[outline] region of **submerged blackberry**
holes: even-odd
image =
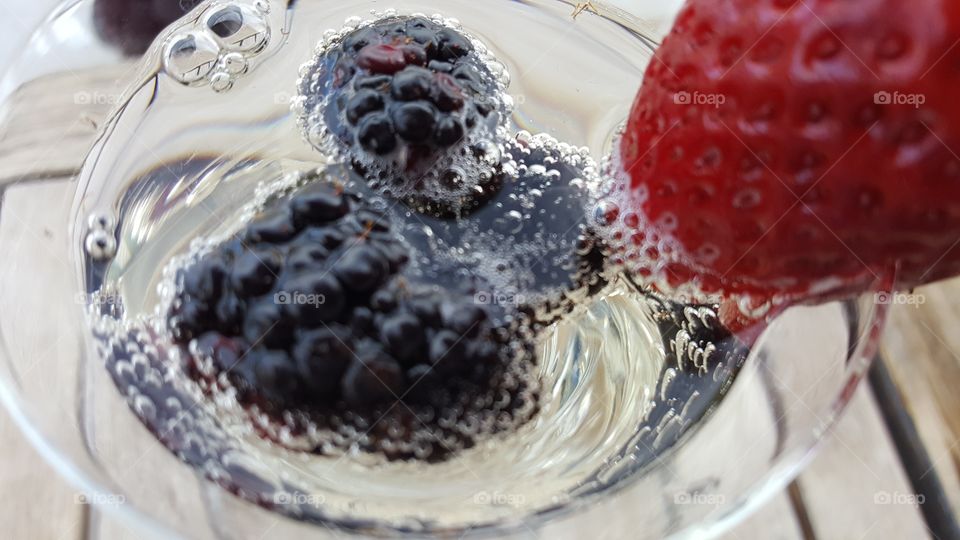
[[[377,186],[404,199],[433,201],[457,215],[477,197],[476,187],[493,186],[496,166],[477,158],[475,148],[483,141],[494,141],[497,127],[505,115],[503,84],[489,69],[482,54],[470,39],[454,29],[424,17],[390,17],[355,30],[332,43],[308,69],[300,85],[303,107],[301,121],[313,143],[326,151],[331,143],[350,158],[355,168]],[[462,177],[458,184],[445,181],[451,174]]]
[[[526,421],[536,410],[536,386],[528,381],[533,360],[531,339],[502,306],[476,304],[475,297],[485,286],[481,280],[463,279],[451,284],[435,284],[426,274],[409,269],[410,249],[400,238],[391,217],[343,186],[323,179],[273,204],[242,231],[178,273],[179,292],[168,317],[175,342],[192,347],[188,370],[212,389],[225,382],[236,388],[238,399],[287,424],[292,433],[314,433],[313,448],[319,453],[356,444],[399,460],[414,457],[437,459],[474,444],[475,438]],[[380,420],[388,425],[404,425],[402,430],[375,431],[355,442],[325,434],[356,422],[356,430]],[[475,430],[464,430],[460,422],[483,417],[492,419]]]
[[[478,303],[516,309],[534,329],[551,323],[606,287],[604,245],[595,232],[591,214],[596,202],[597,179],[590,174],[594,162],[580,154],[560,147],[552,140],[534,137],[507,146],[506,161],[517,173],[501,178],[501,184],[485,204],[474,209],[468,219],[452,220],[439,217],[428,204],[418,208],[428,215],[417,215],[415,223],[429,227],[430,235],[407,234],[407,240],[418,250],[443,263],[422,264],[422,272],[438,285],[451,286],[468,276],[481,276],[484,286],[477,298]]]

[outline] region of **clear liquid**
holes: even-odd
[[[307,60],[326,29],[339,29],[350,16],[368,17],[376,2],[299,2],[287,13],[275,2],[268,16],[271,39],[225,92],[205,84],[183,85],[164,72],[162,58],[147,58],[147,65],[158,66],[132,94],[85,166],[78,216],[100,216],[78,227],[80,244],[99,228],[118,231],[116,250],[82,252],[81,265],[89,289],[115,301],[102,305],[93,319],[94,340],[112,377],[137,414],[168,448],[214,481],[252,501],[300,519],[354,527],[425,530],[456,529],[515,522],[518,518],[570,507],[631,479],[684,436],[723,394],[743,358],[703,357],[710,344],[696,343],[690,348],[681,334],[692,327],[716,326],[716,316],[709,308],[665,308],[621,277],[603,294],[542,334],[538,353],[543,399],[538,416],[515,432],[499,435],[442,463],[390,462],[357,452],[324,457],[287,450],[263,440],[254,429],[249,414],[227,396],[211,401],[179,369],[178,352],[166,340],[162,306],[170,291],[170,262],[195,248],[195,239],[223,237],[240,226],[262,181],[321,166],[326,160],[303,139],[288,105],[295,92],[299,66]],[[638,36],[614,21],[590,13],[572,21],[566,2],[443,1],[443,16],[457,18],[467,32],[483,41],[512,74],[508,90],[515,104],[509,130],[544,132],[599,159],[610,153],[617,128],[625,117],[650,51]],[[402,14],[437,12],[436,2],[390,2]],[[656,317],[670,311],[686,321],[686,329],[665,330]]]

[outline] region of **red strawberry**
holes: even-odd
[[[816,296],[849,292],[898,268],[898,285],[908,287],[960,273],[960,98],[960,3],[953,0],[860,0],[690,0],[649,66],[622,142],[621,157],[629,182],[627,208],[619,216],[634,238],[628,243],[654,257],[671,285],[691,281],[707,292]]]

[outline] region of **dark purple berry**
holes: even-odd
[[[357,77],[354,84],[354,89],[358,91],[366,89],[376,90],[382,92],[387,89],[388,89],[392,82],[393,78],[387,75],[375,75],[371,76],[365,76]]]
[[[325,178],[271,200],[263,213],[239,233],[178,274],[182,288],[168,317],[175,343],[189,347],[207,362],[193,361],[190,376],[229,382],[236,387],[238,399],[281,423],[293,422],[291,434],[305,433],[313,422],[324,433],[355,421],[371,427],[385,414],[387,425],[402,426],[400,434],[373,429],[361,444],[364,450],[376,450],[380,440],[411,441],[410,436],[438,427],[435,422],[426,428],[408,414],[427,406],[435,419],[454,414],[464,417],[482,412],[485,403],[504,402],[502,412],[511,412],[525,382],[503,386],[504,374],[518,362],[532,362],[532,344],[521,356],[509,320],[499,308],[474,304],[474,293],[492,288],[484,281],[442,259],[412,263],[411,227],[402,227],[402,241],[395,220],[406,219],[374,193],[352,191],[357,184],[325,172]],[[442,238],[455,223],[421,216],[416,223],[430,226]],[[437,460],[455,450],[434,445],[430,450]],[[457,434],[459,448],[475,444],[469,434]],[[389,459],[410,459],[413,454],[390,453]],[[398,398],[407,406],[390,409]],[[505,402],[500,399],[504,392],[511,398]],[[392,109],[404,106],[393,100]],[[446,238],[442,244],[457,245]]]
[[[473,46],[467,38],[461,34],[449,28],[445,28],[439,31],[440,45],[439,57],[448,61],[455,60],[468,54],[473,50]]]
[[[361,306],[354,309],[350,319],[350,326],[362,332],[369,332],[374,326],[375,319],[373,311],[370,308]]]
[[[460,335],[465,335],[474,336],[481,328],[483,323],[487,320],[488,316],[486,311],[478,305],[468,305],[448,303],[443,305],[441,312],[445,326],[449,328]]]
[[[461,110],[465,104],[465,97],[463,91],[460,86],[455,80],[445,73],[438,73],[435,78],[434,93],[432,100],[440,110],[447,113]],[[446,116],[445,119],[457,120],[454,116]]]
[[[306,230],[297,238],[297,242],[303,245],[309,246],[314,245],[330,250],[338,249],[346,240],[346,234],[337,228],[327,227],[314,227]]]
[[[242,255],[234,262],[230,277],[233,289],[241,296],[247,298],[260,295],[269,291],[277,280],[282,264],[281,255],[276,251],[250,251]]]
[[[389,312],[395,310],[398,305],[398,299],[393,291],[386,289],[380,289],[371,296],[369,303],[370,307],[375,311],[383,313]]]
[[[399,136],[411,143],[420,143],[425,141],[432,135],[436,125],[436,110],[425,102],[415,102],[397,106],[392,115],[393,123]]]
[[[196,348],[198,355],[202,358],[207,358],[211,360],[215,368],[219,371],[229,371],[235,368],[243,358],[246,351],[246,344],[240,340],[232,338],[228,338],[216,332],[208,332],[198,338]]]
[[[305,333],[299,338],[293,349],[292,355],[303,378],[305,384],[314,395],[312,399],[321,403],[335,399],[339,394],[342,379],[354,358],[354,354],[347,342],[351,341],[350,330],[342,327],[328,327]]]
[[[184,294],[200,302],[209,304],[214,303],[219,299],[223,292],[225,283],[228,277],[225,260],[215,255],[204,257],[198,264],[198,271],[186,273],[183,279]]]
[[[350,207],[342,195],[329,188],[325,188],[306,193],[297,197],[291,201],[291,208],[295,219],[302,222],[317,225],[323,224],[346,215]]]
[[[367,115],[372,112],[383,110],[384,106],[384,102],[381,94],[373,90],[361,90],[354,95],[348,102],[346,106],[346,117],[348,122],[352,125],[357,125],[360,120]]]
[[[229,294],[222,297],[216,304],[212,313],[218,322],[217,328],[223,333],[227,335],[238,335],[241,333],[245,315],[246,305],[244,301],[233,294]]]
[[[432,365],[443,371],[448,371],[458,364],[459,364],[466,352],[467,343],[464,336],[449,330],[442,330],[433,337],[430,343],[429,350],[429,359]]]
[[[292,279],[283,285],[283,290],[276,295],[277,302],[283,305],[291,318],[298,321],[304,326],[311,328],[337,320],[341,315],[346,305],[346,297],[342,287],[334,276],[325,272],[309,272]]]
[[[434,72],[445,73],[449,73],[453,71],[454,65],[450,63],[436,60],[429,61],[427,68]]]
[[[243,328],[243,337],[254,346],[261,344],[268,347],[282,347],[291,341],[294,330],[293,324],[284,314],[281,306],[273,303],[258,303],[253,306],[247,314]]]
[[[375,242],[374,246],[384,257],[387,261],[391,272],[396,273],[409,262],[410,258],[406,247],[401,244],[394,242]]]
[[[410,300],[410,308],[423,324],[435,327],[440,325],[442,321],[440,313],[440,306],[436,300],[432,298],[423,297]]]
[[[171,317],[171,329],[174,338],[182,342],[188,342],[200,333],[204,326],[204,320],[207,315],[207,309],[203,304],[195,300],[185,300],[180,307],[174,310]]]
[[[464,126],[457,119],[448,117],[441,120],[436,129],[435,138],[436,143],[441,146],[452,146],[460,142],[463,138],[465,134]]]
[[[411,67],[404,70],[398,73],[394,76],[391,88],[391,94],[393,98],[399,101],[413,101],[428,98],[431,93],[433,75],[428,69]]]
[[[286,263],[289,269],[295,272],[304,272],[310,270],[319,270],[329,257],[330,251],[320,245],[307,243],[303,245],[292,247],[287,258]]]
[[[443,384],[443,378],[438,371],[434,370],[432,365],[427,364],[418,364],[407,370],[406,375],[409,390],[406,397],[413,403],[429,403],[432,398],[436,398],[438,389],[442,388]]]
[[[409,64],[406,53],[402,47],[388,44],[372,44],[364,47],[360,50],[356,61],[358,66],[373,73],[382,74],[393,74],[405,68]]]
[[[379,36],[375,30],[371,28],[366,28],[353,33],[344,40],[343,46],[344,50],[358,52],[366,46],[379,41]]]
[[[291,212],[285,208],[280,210],[257,217],[248,227],[246,235],[247,241],[253,244],[262,242],[272,244],[287,241],[297,234],[298,231],[294,223]]]
[[[389,273],[389,264],[384,256],[372,246],[362,245],[348,250],[336,266],[334,271],[337,277],[344,286],[351,291],[359,293],[369,292],[379,286]]]
[[[357,352],[357,357],[352,363],[342,381],[342,395],[350,406],[361,407],[379,403],[388,403],[399,398],[403,392],[405,384],[405,378],[402,370],[395,360],[385,353],[377,346],[366,346]]]
[[[386,155],[393,151],[396,147],[397,143],[392,124],[389,117],[384,113],[368,115],[360,124],[357,137],[360,145],[368,152],[378,155]]]
[[[372,232],[382,233],[390,229],[389,217],[380,212],[369,209],[362,209],[355,212],[353,215],[354,220],[360,228],[356,232],[366,234]]]
[[[338,46],[334,46],[311,66],[313,77],[304,77],[304,81],[319,81],[320,85],[303,83],[299,90],[305,98],[303,119],[309,123],[322,117],[334,142],[340,145],[355,170],[366,177],[368,182],[383,191],[401,197],[405,203],[421,212],[446,215],[464,215],[482,202],[495,182],[488,182],[489,178],[499,173],[500,166],[460,151],[466,141],[492,140],[504,115],[492,114],[501,104],[502,83],[495,77],[467,37],[458,31],[423,17],[391,17],[348,34]],[[482,171],[451,188],[439,182],[440,177],[451,168]],[[329,66],[342,64],[355,67],[348,81],[341,81],[338,70],[330,71]],[[332,93],[323,95],[317,93],[316,88],[333,88]],[[311,140],[320,149],[321,141]]]
[[[381,326],[381,338],[390,353],[399,361],[405,363],[411,360],[423,360],[423,358],[417,358],[422,351],[425,341],[424,329],[417,317],[407,313],[403,313],[387,318]]]
[[[256,381],[247,381],[252,385],[266,390],[269,398],[281,402],[296,402],[303,389],[302,379],[296,365],[289,355],[282,351],[276,350],[263,350],[250,354],[248,359],[253,365],[253,373],[256,377]]]

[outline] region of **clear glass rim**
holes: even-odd
[[[713,538],[731,529],[794,480],[815,456],[825,439],[825,435],[839,420],[853,396],[852,390],[836,398],[830,408],[832,415],[819,436],[815,437],[809,447],[781,460],[766,473],[755,489],[748,491],[748,495],[723,514],[710,517],[673,534],[670,539]],[[30,443],[49,464],[70,483],[94,500],[108,500],[114,493],[101,481],[70,459],[31,420],[28,404],[8,382],[13,380],[10,374],[0,377],[0,402]],[[516,523],[491,526],[474,531],[484,535],[508,534],[528,530],[531,524],[541,525],[555,518],[576,514],[599,499],[616,496],[616,492],[630,487],[637,476],[595,496],[575,499],[568,504],[544,513],[531,515]],[[879,341],[879,336],[889,313],[889,305],[878,304],[867,326],[868,335],[859,340],[857,347],[850,355],[851,368],[848,372],[847,385],[855,390],[866,374],[872,363]],[[180,537],[179,533],[173,530],[163,521],[133,504],[113,505],[93,503],[92,507],[118,519],[137,530],[158,538]],[[4,336],[0,332],[0,358],[5,370],[13,371]]]
[[[68,482],[95,501],[104,501],[116,493],[108,488],[109,482],[69,457],[31,418],[30,405],[15,386],[14,368],[4,336],[0,328],[0,362],[7,373],[0,376],[0,401],[22,433],[42,457]],[[825,437],[821,433],[808,448],[784,458],[768,471],[747,496],[722,514],[710,517],[673,534],[668,538],[675,539],[715,537],[731,529],[790,483],[815,456]],[[530,525],[539,526],[559,517],[570,516],[581,512],[592,503],[616,495],[618,491],[628,488],[638,478],[633,478],[594,496],[575,499],[564,505],[539,513],[530,514],[519,521],[485,526],[471,532],[485,536],[518,533],[529,529]],[[134,504],[101,504],[93,501],[91,507],[117,519],[138,532],[157,538],[181,537],[181,533],[173,529],[162,520]],[[857,347],[850,355],[849,361],[854,362],[847,371],[848,385],[855,388],[869,369],[879,341],[879,331],[885,323],[889,309],[888,305],[878,304],[868,324],[871,335],[859,340]],[[650,36],[650,27],[637,17],[604,1],[595,1],[590,4],[599,15],[631,32],[653,50],[659,45],[659,40]],[[847,392],[834,400],[830,410],[834,413],[824,427],[823,434],[835,425],[852,397],[853,392]],[[54,8],[47,20],[84,0],[66,0]],[[566,0],[560,1],[573,7],[579,3]],[[886,286],[872,292],[890,292]],[[292,0],[274,0],[291,5]]]

